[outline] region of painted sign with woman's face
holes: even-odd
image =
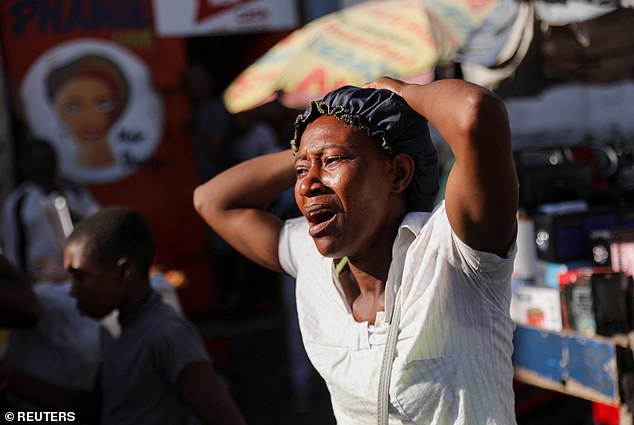
[[[159,98],[151,85],[150,74],[145,65],[130,52],[116,44],[105,41],[84,39],[69,42],[53,47],[35,61],[22,82],[21,94],[28,123],[35,134],[51,140],[60,154],[60,167],[63,174],[78,181],[89,183],[102,183],[120,180],[148,161],[160,141],[163,124],[163,112]]]

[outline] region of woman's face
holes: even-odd
[[[308,125],[302,136],[295,162],[297,177],[295,188],[295,196],[298,207],[309,223],[309,232],[321,254],[328,257],[336,258],[359,256],[371,249],[382,233],[389,216],[391,187],[391,171],[389,157],[378,149],[374,140],[332,116],[323,116]]]
[[[84,143],[88,144],[105,140],[107,133],[112,122],[112,114],[116,106],[113,94],[107,84],[95,77],[80,77],[65,84],[58,92],[54,100],[55,108],[59,116],[78,143]]]

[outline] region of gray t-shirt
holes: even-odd
[[[122,334],[115,340],[106,330],[102,331],[101,339],[102,349],[102,365],[100,373],[102,397],[101,424],[106,425],[145,424],[198,424],[197,420],[180,399],[175,385],[178,377],[185,367],[194,363],[211,362],[200,336],[192,325],[170,307],[163,303],[158,294],[154,293],[139,311],[122,323]]]

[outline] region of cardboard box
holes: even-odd
[[[562,330],[562,323],[560,293],[558,289],[532,286],[517,286],[514,290],[511,302],[510,314],[512,318],[516,323],[534,326],[554,331],[558,331]]]

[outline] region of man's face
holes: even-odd
[[[72,280],[71,295],[77,299],[77,307],[80,312],[96,319],[101,319],[118,307],[123,299],[125,286],[117,266],[106,267],[88,257],[84,252],[84,242],[80,240],[72,242],[65,247],[64,254],[64,266],[70,275]]]
[[[372,138],[331,116],[322,116],[307,126],[302,136],[295,164],[297,175],[295,196],[298,207],[309,223],[309,232],[321,254],[328,257],[339,258],[344,256],[357,257],[367,252],[378,238],[388,218],[391,188],[391,176],[389,156],[380,150]]]

